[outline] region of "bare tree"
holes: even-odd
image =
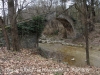
[[[87,16],[90,16],[89,12],[91,11],[88,11],[87,2],[87,0],[77,0],[75,1],[79,3],[80,6],[81,4],[81,7],[78,6],[76,2],[75,5],[76,8],[82,16],[83,19],[82,20],[85,27],[84,36],[85,36],[86,50],[86,59],[87,65],[90,65],[89,52],[89,43],[88,39],[89,29],[88,30],[89,26],[90,18]],[[80,4],[80,2],[81,2],[81,3]]]
[[[67,0],[60,0],[62,9],[65,10],[66,8],[66,4]]]
[[[96,17],[95,11],[95,7],[94,9],[95,3],[94,2],[96,1],[92,0],[91,1],[91,14],[92,22],[91,20],[92,24],[91,22],[92,28],[93,31],[95,27],[94,25],[95,21],[95,15]]]
[[[84,10],[83,14],[84,18],[85,32],[85,36],[86,44],[86,57],[87,65],[90,65],[89,54],[89,47],[88,34],[88,20],[87,15],[88,17],[87,6],[86,2],[87,4],[86,0],[83,0],[83,6]]]
[[[20,50],[19,45],[19,40],[17,27],[16,20],[16,14],[15,10],[16,12],[14,5],[14,0],[8,0],[8,14],[11,25],[12,39],[12,44],[13,50],[19,51]]]
[[[3,10],[2,9],[3,15],[3,20],[1,16],[0,18],[0,25],[1,25],[4,36],[6,42],[7,50],[10,50],[10,44],[9,40],[5,27],[5,13],[4,4],[4,0],[2,0],[2,4]]]
[[[29,4],[33,1],[29,2],[25,5],[23,4],[27,1],[25,0],[23,0],[22,4],[20,4],[20,8],[18,8],[18,0],[8,0],[8,15],[10,22],[11,26],[12,40],[12,44],[13,50],[19,51],[20,50],[20,46],[18,33],[17,24],[16,25],[17,21],[17,18],[21,11],[25,8],[26,8],[27,5],[28,7],[28,3]],[[14,1],[15,1],[15,2],[14,3]]]
[[[4,36],[6,42],[7,50],[10,50],[10,45],[8,36],[5,28],[5,24],[2,18],[0,16],[0,25],[2,29]]]
[[[5,23],[5,13],[4,4],[4,0],[2,0],[2,4],[3,10],[2,9],[3,15],[3,19]]]

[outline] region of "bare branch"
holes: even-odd
[[[84,14],[80,8],[78,7],[76,3],[75,2],[75,7],[80,13]]]

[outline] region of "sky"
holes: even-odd
[[[0,16],[2,16],[2,4],[1,0],[0,1]],[[72,2],[69,0],[66,4],[67,9],[71,4],[72,6]],[[7,1],[5,4],[5,11],[7,15]],[[24,4],[27,5],[27,3],[31,3],[29,2],[34,0],[25,0],[26,2]],[[19,2],[17,3],[21,4],[22,4],[22,3],[24,0],[18,0]],[[39,0],[35,0],[33,1],[37,1]]]

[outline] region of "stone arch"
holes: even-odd
[[[76,32],[74,27],[75,21],[73,21],[73,19],[71,17],[63,15],[61,15],[57,17],[56,20],[57,20],[62,23],[62,24],[67,31],[67,34],[71,34],[72,37],[76,37]]]
[[[60,21],[64,27],[65,28],[70,32],[73,32],[73,27],[72,26],[66,19],[62,18],[56,18],[56,20]]]
[[[74,27],[75,25],[75,20],[70,16],[66,14],[62,14],[64,13],[60,14],[62,15],[56,16],[56,12],[53,12],[49,14],[46,16],[47,21],[57,20],[58,21],[63,25],[64,29],[66,29],[68,35],[71,35],[71,38],[75,38],[76,36],[76,31]]]

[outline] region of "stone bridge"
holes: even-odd
[[[67,34],[72,34],[73,38],[76,37],[76,31],[74,25],[75,27],[75,21],[72,17],[68,15],[62,14],[56,17],[56,13],[54,12],[55,13],[51,13],[47,15],[46,19],[49,21],[55,19],[59,21],[61,24],[62,22],[62,24],[67,31]]]

